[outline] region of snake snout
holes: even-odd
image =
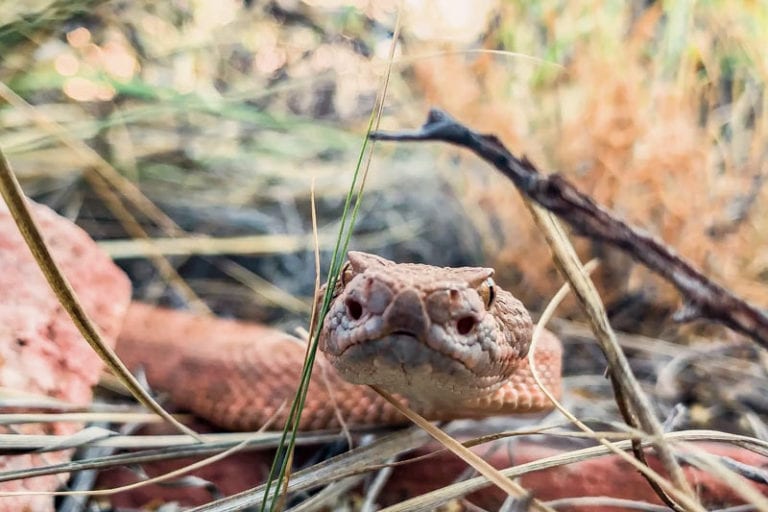
[[[406,289],[397,295],[384,313],[383,317],[385,325],[389,325],[391,333],[399,333],[418,338],[424,337],[426,333],[428,324],[425,311],[420,297],[416,291],[412,289]]]

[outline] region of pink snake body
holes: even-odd
[[[400,264],[366,253],[352,252],[337,284],[318,344],[325,357],[317,358],[299,427],[304,430],[318,430],[402,424],[408,422],[397,410],[366,385],[376,385],[407,400],[410,407],[433,420],[543,411],[552,407],[548,399],[535,382],[527,359],[533,326],[527,310],[517,299],[492,283],[492,268],[445,268],[416,264]],[[211,330],[211,319],[135,304],[130,309],[118,345],[118,354],[130,368],[144,367],[151,387],[168,393],[173,403],[225,428],[235,430],[282,427],[299,382],[306,345],[286,333],[260,325],[228,320],[215,320]],[[547,332],[538,342],[533,359],[542,383],[556,396],[560,394],[561,342]]]

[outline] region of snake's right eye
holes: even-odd
[[[354,276],[354,272],[352,268],[351,264],[348,260],[344,265],[341,270],[339,279],[341,283],[342,287],[346,286],[351,280]]]

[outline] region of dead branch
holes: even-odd
[[[369,136],[375,140],[408,141],[442,141],[467,148],[494,166],[512,181],[527,197],[558,216],[572,227],[576,233],[616,247],[661,276],[676,287],[683,297],[683,307],[674,315],[677,321],[689,321],[701,318],[718,322],[750,337],[764,347],[768,348],[768,315],[708,278],[663,243],[642,230],[631,226],[578,190],[559,174],[543,175],[528,159],[515,157],[495,136],[480,134],[461,124],[439,109],[432,109],[425,124],[418,131],[374,132]]]

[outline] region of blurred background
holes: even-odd
[[[6,0],[0,13],[0,144],[28,194],[82,225],[133,276],[136,298],[182,307],[203,299],[217,314],[295,325],[306,323],[315,278],[310,200],[313,181],[324,273],[376,96],[381,90],[398,12],[402,18],[381,128],[400,129],[420,126],[430,106],[438,106],[479,131],[497,134],[514,152],[527,155],[543,172],[559,172],[607,207],[661,238],[719,282],[762,307],[768,306],[768,193],[766,189],[768,42],[768,2],[673,2],[594,0],[551,2],[464,1],[218,0],[61,0],[15,3]],[[498,281],[537,310],[562,283],[551,263],[547,249],[513,186],[474,156],[443,144],[377,144],[352,247],[403,261],[496,267]],[[575,239],[583,258],[602,258],[596,277],[615,327],[648,334],[691,335],[668,319],[680,303],[676,292],[622,255],[584,240]],[[574,302],[561,309],[564,316],[579,316]]]

